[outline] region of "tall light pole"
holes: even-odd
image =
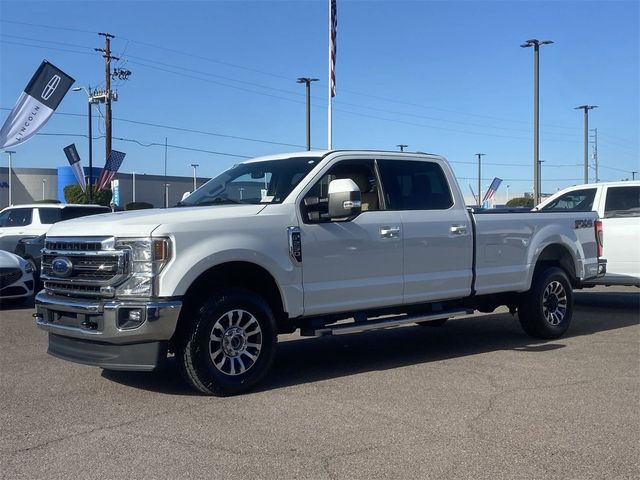
[[[520,45],[523,48],[534,47],[534,155],[533,164],[534,180],[533,184],[534,188],[534,204],[538,204],[540,200],[540,181],[538,175],[539,145],[539,46],[553,43],[554,41],[531,39]]]
[[[539,187],[538,192],[540,196],[540,200],[541,200],[542,194],[542,163],[546,160],[538,160],[538,173]]]
[[[301,77],[297,79],[297,83],[304,83],[306,87],[306,147],[307,151],[311,151],[311,134],[310,125],[311,121],[310,114],[310,88],[311,82],[318,81],[318,78]]]
[[[635,171],[632,171],[632,180],[635,180],[635,174],[639,172]]]
[[[508,183],[506,186],[506,202],[504,203],[508,203],[509,201],[509,192],[510,186]]]
[[[136,173],[134,170],[132,173],[132,201],[135,202],[136,202]]]
[[[45,185],[47,181],[46,178],[43,178],[42,181],[42,200],[45,200]]]
[[[8,206],[12,206],[12,155],[16,153],[15,151],[6,151],[4,152],[8,154]]]
[[[193,169],[193,190],[194,192],[197,188],[196,171],[199,164],[190,164]]]
[[[88,104],[88,140],[89,158],[88,198],[88,202],[91,203],[93,202],[93,173],[92,150],[92,104],[98,103],[98,100],[95,99],[91,91],[90,86],[89,89],[83,87],[76,87],[71,90],[76,91],[83,91],[87,94]]]
[[[589,183],[588,166],[588,111],[592,109],[598,108],[598,106],[592,105],[582,105],[574,108],[575,109],[582,109],[584,112],[584,182],[585,184]]]
[[[408,147],[408,145],[406,144],[398,144],[397,146],[399,147],[401,152],[404,152],[404,148]]]
[[[481,153],[477,153],[478,161],[478,196],[477,203],[478,207],[480,207],[482,203],[481,190],[481,157],[485,155],[486,154]]]

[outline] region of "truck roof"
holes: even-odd
[[[265,161],[282,160],[294,157],[299,158],[303,157],[316,158],[322,158],[331,153],[363,153],[390,154],[409,157],[419,155],[433,156],[435,157],[442,158],[438,155],[424,152],[404,152],[394,151],[358,149],[337,149],[333,150],[323,150],[301,151],[268,155],[252,158],[241,163],[251,163]]]

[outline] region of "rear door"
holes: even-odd
[[[404,255],[403,261],[404,277],[404,303],[409,304],[463,297],[471,294],[473,235],[469,217],[464,205],[457,205],[442,167],[438,161],[412,160],[395,160],[378,160],[386,207],[391,212],[400,214]]]

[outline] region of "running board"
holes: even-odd
[[[341,335],[367,331],[374,330],[384,329],[412,323],[424,322],[455,317],[474,313],[473,309],[460,309],[458,310],[441,311],[436,313],[415,315],[405,315],[397,316],[375,320],[370,320],[359,322],[344,323],[331,326],[326,326],[314,329],[305,329],[304,336],[318,336]]]

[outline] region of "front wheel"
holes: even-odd
[[[573,310],[573,294],[570,282],[566,274],[562,269],[555,267],[548,267],[535,272],[530,291],[525,294],[518,306],[518,316],[521,324],[526,333],[536,338],[549,339],[558,338],[564,334],[571,323]]]
[[[206,394],[220,396],[237,394],[249,389],[259,382],[267,373],[273,361],[277,341],[275,320],[271,310],[261,297],[250,291],[239,289],[230,289],[215,293],[202,304],[195,317],[182,346],[177,353],[181,373],[187,382],[196,389]]]

